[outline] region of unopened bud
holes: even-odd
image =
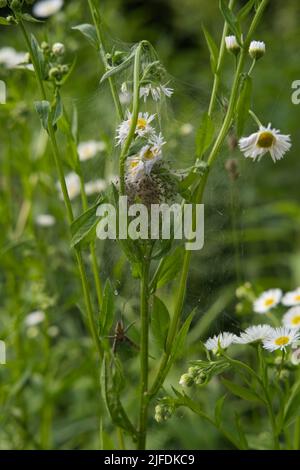
[[[179,381],[179,383],[181,386],[192,387],[190,386],[194,385],[194,378],[190,375],[187,373],[182,375]]]
[[[249,50],[249,54],[252,59],[257,60],[264,56],[266,51],[266,47],[264,42],[260,41],[252,41],[250,44]]]
[[[226,36],[225,39],[226,48],[228,52],[230,52],[235,55],[238,55],[240,51],[240,47],[235,36],[231,35],[233,36]]]
[[[57,42],[52,47],[52,53],[56,56],[62,56],[65,52],[65,48],[64,44]]]

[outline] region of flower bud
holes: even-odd
[[[43,41],[41,44],[41,49],[45,52],[49,52],[50,48],[49,44],[47,42]]]
[[[65,48],[64,44],[57,42],[52,47],[52,53],[56,56],[62,56],[65,52]]]
[[[67,65],[62,65],[61,68],[62,75],[63,73],[64,75],[68,73],[69,71],[69,66]]]
[[[252,41],[250,44],[249,50],[249,54],[252,59],[257,60],[264,56],[266,51],[266,47],[264,42],[260,41]]]
[[[194,378],[190,375],[187,373],[186,373],[182,375],[179,381],[179,383],[181,386],[192,387],[190,386],[194,385]]]
[[[230,52],[235,55],[238,55],[240,51],[240,47],[235,36],[226,36],[225,39],[226,48],[228,52]]]
[[[49,72],[49,78],[51,79],[55,79],[61,76],[61,72],[58,67],[52,67]]]

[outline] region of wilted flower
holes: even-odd
[[[263,340],[263,347],[268,350],[272,352],[279,349],[284,351],[286,347],[292,345],[300,338],[300,334],[295,330],[289,328],[283,327],[277,328],[272,328],[269,333],[267,338]]]
[[[137,124],[136,126],[135,135],[139,137],[143,137],[147,135],[150,135],[154,133],[154,129],[150,124],[156,116],[154,114],[150,115],[147,112],[145,113],[140,112],[138,116]],[[131,126],[132,116],[128,110],[127,115],[127,119],[120,124],[117,129],[117,136],[116,134],[117,145],[122,145],[125,141],[128,135]]]
[[[36,216],[35,220],[37,225],[41,226],[42,227],[48,227],[53,226],[56,222],[55,217],[49,214],[40,214]]]
[[[258,60],[259,59],[265,55],[266,49],[265,43],[261,41],[252,41],[251,44],[250,42],[249,53],[252,59]]]
[[[150,83],[148,84],[140,87],[140,98],[144,98],[145,103],[150,94],[152,98],[155,101],[159,101],[163,95],[170,98],[174,92],[175,91],[171,88],[167,87],[167,83],[166,85],[161,85],[155,86]]]
[[[300,327],[300,306],[297,306],[290,308],[283,317],[283,322],[284,326],[285,326],[292,329],[299,329]]]
[[[34,16],[42,18],[46,18],[51,16],[58,12],[63,6],[65,1],[61,0],[42,0],[33,5],[33,12]]]
[[[235,36],[231,35],[232,36],[226,36],[225,38],[225,42],[226,48],[227,50],[235,55],[237,55],[240,51],[240,47]]]
[[[239,145],[240,149],[244,154],[246,158],[251,158],[254,160],[258,159],[258,161],[269,151],[273,161],[279,160],[283,158],[284,154],[291,148],[290,136],[281,134],[279,130],[273,129],[271,128],[271,124],[269,124],[268,127],[261,126],[258,132],[254,133],[247,137],[244,137],[239,140]]]
[[[272,289],[262,293],[255,301],[253,305],[254,312],[261,314],[267,313],[270,310],[278,305],[281,299],[282,295],[282,291],[279,289]]]
[[[294,306],[300,304],[300,288],[299,286],[296,290],[289,292],[288,292],[283,296],[282,300],[282,304],[286,306]]]
[[[98,152],[102,152],[106,149],[106,145],[105,142],[101,141],[90,140],[83,142],[79,143],[78,148],[78,152],[80,161],[86,161],[96,156]]]
[[[251,326],[249,327],[236,338],[235,343],[244,344],[246,344],[264,340],[268,337],[268,335],[272,329],[269,325],[254,325],[256,326]]]

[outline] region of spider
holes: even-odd
[[[113,339],[112,351],[115,356],[117,349],[118,344],[126,343],[139,351],[139,347],[126,335],[127,332],[130,328],[135,322],[130,323],[126,328],[124,328],[124,324],[122,319],[118,320],[114,331],[115,334],[106,338]]]

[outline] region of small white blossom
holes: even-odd
[[[290,136],[281,134],[279,130],[273,129],[271,128],[271,124],[269,124],[268,127],[261,126],[258,132],[254,133],[247,137],[244,137],[239,140],[239,145],[240,149],[244,154],[246,158],[251,158],[255,161],[256,159],[260,160],[266,153],[270,152],[273,161],[275,162],[278,160],[282,159],[285,153],[290,150],[291,146]]]
[[[249,52],[249,53],[252,59],[256,59],[257,60],[262,57],[263,57],[266,51],[266,47],[264,42],[260,41],[253,41],[250,43]]]
[[[282,300],[282,304],[286,306],[291,306],[300,305],[300,288],[299,286],[296,290],[289,292],[288,292],[283,296]]]
[[[205,347],[210,351],[217,351],[219,348],[224,349],[228,348],[232,343],[236,342],[237,337],[235,334],[227,332],[223,332],[208,339],[205,343]]]
[[[150,115],[147,112],[145,113],[140,112],[138,116],[135,133],[135,135],[139,137],[143,137],[147,135],[150,135],[154,133],[154,129],[150,124],[156,116],[154,114]],[[117,145],[122,145],[125,141],[128,135],[130,128],[132,120],[132,116],[130,112],[127,112],[127,119],[120,124],[117,129],[117,136],[116,134]]]
[[[226,48],[227,50],[235,55],[236,55],[239,53],[240,49],[240,47],[235,36],[231,35],[232,36],[226,36],[225,38],[225,42]]]
[[[300,306],[294,306],[287,311],[283,317],[283,325],[291,329],[300,329]]]
[[[87,182],[85,185],[85,191],[87,196],[91,196],[91,195],[100,193],[106,190],[107,186],[107,184],[105,180],[103,179],[98,179]]]
[[[63,6],[65,1],[61,0],[42,0],[33,5],[33,12],[34,16],[42,18],[46,18],[51,16],[58,12]]]
[[[25,325],[28,327],[32,327],[37,325],[41,323],[45,320],[45,313],[42,311],[35,311],[28,314],[25,319]]]
[[[58,42],[54,44],[53,43],[52,49],[52,53],[57,56],[60,56],[64,54],[65,52],[65,48],[64,44]]]
[[[80,161],[86,161],[93,158],[97,155],[97,153],[104,151],[106,148],[106,143],[102,141],[98,141],[91,140],[79,143],[78,148],[78,152]]]
[[[80,180],[78,175],[74,172],[71,172],[65,176],[65,179],[68,193],[69,197],[71,200],[76,198],[80,193]],[[60,199],[63,199],[63,196],[59,182],[57,182],[57,187],[60,193]]]
[[[264,340],[268,335],[269,331],[270,333],[271,328],[270,326],[265,324],[260,324],[262,325],[256,325],[248,327],[245,331],[240,334],[240,337],[237,337],[235,342],[241,344],[246,344]]]
[[[36,216],[35,220],[37,225],[41,226],[42,227],[49,227],[53,226],[56,222],[55,217],[49,214],[40,214]]]
[[[300,334],[296,330],[292,330],[288,328],[284,327],[280,327],[278,328],[272,328],[269,333],[267,338],[263,340],[263,347],[268,350],[272,352],[279,349],[284,351],[286,347],[292,345],[300,338]]]
[[[279,289],[272,289],[262,293],[254,302],[253,306],[254,312],[261,314],[267,313],[270,310],[278,305],[281,299],[282,295],[282,291]]]

